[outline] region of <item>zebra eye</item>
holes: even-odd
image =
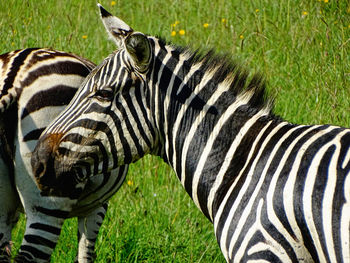
[[[95,97],[100,100],[108,101],[113,99],[114,95],[113,91],[109,89],[104,89],[102,90],[97,90],[94,95],[94,97]]]

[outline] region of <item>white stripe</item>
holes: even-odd
[[[171,94],[174,88],[174,83],[175,77],[178,77],[179,70],[183,68],[183,62],[189,57],[185,54],[180,54],[179,59],[175,68],[173,71],[167,90],[167,92],[164,101],[164,107],[165,113],[164,111],[164,116],[167,116],[169,111],[170,104],[170,100],[174,100],[171,98]],[[164,119],[164,130],[165,134],[168,134],[168,118],[166,117]],[[165,142],[165,148],[166,154],[169,160],[169,142],[168,138]],[[176,153],[175,150],[174,148],[173,154],[175,157]]]
[[[347,150],[347,152],[343,160],[341,167],[342,169],[346,169],[344,168],[349,164],[350,160],[350,146]]]
[[[136,142],[140,144],[142,149],[146,149],[147,148],[147,144],[140,132],[140,130],[138,127],[137,123],[140,122],[141,126],[146,127],[148,127],[147,126],[142,114],[137,114],[136,118],[133,116],[127,103],[125,99],[121,99],[123,100],[118,100],[117,104],[118,103],[120,103],[123,107],[125,111],[127,118],[127,120],[129,120],[131,126],[135,128],[133,130],[138,140],[138,142]],[[132,87],[129,91],[130,96],[131,98],[135,97],[135,87]],[[123,119],[125,119],[125,115],[124,118],[120,119],[123,124]],[[136,154],[137,155],[139,154],[135,148]],[[130,134],[127,136],[131,138],[129,139],[132,139]],[[133,103],[133,105],[137,104],[138,103]],[[117,109],[114,111],[118,111]],[[135,142],[133,142],[134,146]],[[124,134],[124,129],[123,132]],[[133,148],[132,146],[131,149]]]
[[[229,255],[231,255],[233,250],[234,246],[238,240],[239,235],[241,232],[246,222],[248,217],[251,212],[257,197],[265,180],[268,175],[267,172],[270,167],[271,163],[274,159],[276,154],[280,147],[283,142],[288,138],[295,128],[290,129],[285,133],[283,135],[273,147],[272,151],[270,152],[269,157],[264,166],[264,168],[260,176],[257,184],[252,194],[250,194],[249,200],[247,204],[245,205],[244,210],[240,217],[239,221],[230,240]],[[256,166],[260,158],[260,155],[259,158],[256,158],[254,163],[250,169],[247,176],[249,177],[258,176],[255,172]],[[227,224],[227,231],[231,224],[234,213],[231,214],[232,210],[231,209],[230,214],[225,223],[225,228]],[[275,133],[271,132],[269,136],[270,138],[266,139],[264,143],[269,141]],[[237,198],[235,204],[242,200]],[[261,150],[264,150],[265,147],[261,147]]]
[[[268,231],[265,230],[261,223],[261,211],[263,206],[264,200],[261,198],[259,201],[257,208],[256,219],[255,223],[251,226],[249,230],[244,237],[244,239],[236,253],[232,262],[241,262],[243,256],[247,249],[248,245],[255,233],[259,231],[263,236],[266,242],[260,242],[249,248],[247,252],[248,256],[258,252],[269,251],[280,259],[281,262],[287,263],[291,261],[288,255],[283,247],[277,242],[271,236]]]
[[[227,251],[226,243],[228,231],[233,217],[243,196],[248,188],[252,179],[252,171],[254,171],[256,165],[265,147],[270,140],[277,131],[284,126],[289,124],[286,122],[282,122],[277,125],[269,134],[265,139],[263,143],[260,147],[258,154],[257,154],[242,187],[241,188],[232,207],[231,206],[230,212],[225,222],[220,240],[220,246],[226,258],[228,259],[229,251]],[[233,188],[231,187],[220,206],[225,206],[227,200],[231,194]],[[239,180],[243,173],[244,169],[242,169],[241,172],[235,181]],[[241,219],[240,223],[245,219]],[[250,161],[247,159],[247,163]],[[233,238],[237,238],[234,235]],[[231,239],[231,244],[233,243]],[[238,225],[236,229],[237,231]]]
[[[298,241],[294,239],[284,227],[275,213],[273,205],[274,201],[274,195],[276,187],[277,182],[281,175],[281,172],[285,165],[292,151],[295,146],[300,140],[302,138],[308,133],[312,130],[316,129],[319,126],[311,126],[304,130],[301,134],[296,137],[286,150],[271,180],[269,188],[267,192],[266,201],[267,199],[267,213],[269,221],[274,225],[277,230],[281,233],[291,246],[293,248],[296,255],[298,259],[302,259],[306,262],[312,262],[312,257]],[[297,126],[293,131],[301,127],[302,126]]]
[[[343,258],[344,262],[350,262],[350,235],[349,231],[350,227],[350,178],[350,173],[349,170],[345,177],[343,193],[345,198],[345,202],[341,210],[340,228],[339,232],[341,236],[341,243],[342,247],[341,251]]]
[[[179,95],[184,87],[186,86],[189,80],[193,75],[195,73],[199,70],[202,64],[200,62],[191,66],[191,68],[187,74],[183,79],[183,80],[176,93],[176,95]],[[206,82],[210,80],[212,78],[210,77],[206,77],[201,79],[202,82],[204,80],[202,79],[206,79],[204,81]],[[208,73],[210,74],[210,70]],[[197,88],[196,86],[195,88]]]
[[[259,112],[249,119],[242,127],[235,138],[230,147],[224,159],[221,167],[211,188],[209,193],[208,198],[207,206],[210,218],[213,220],[212,209],[213,202],[215,198],[215,195],[218,189],[222,183],[225,175],[238,146],[240,145],[243,138],[246,134],[249,129],[254,125],[259,118],[263,116],[268,114],[268,112],[260,111]]]
[[[324,155],[331,145],[333,145],[338,140],[337,135],[333,140],[327,143],[320,148],[310,164],[305,182],[304,192],[303,193],[303,207],[305,219],[308,228],[312,237],[313,242],[316,248],[320,262],[327,262],[321,243],[322,243],[317,230],[313,216],[312,198],[314,190],[318,169],[321,164],[320,163]],[[332,228],[332,205],[336,181],[336,170],[339,154],[339,148],[333,156],[330,164],[327,163],[328,167],[328,178],[323,201],[322,214],[323,219],[324,235],[326,240],[327,248],[333,250],[329,252],[331,262],[336,262],[334,247]],[[341,133],[338,136],[340,136],[348,131],[346,130]]]
[[[173,132],[172,130],[173,138],[173,146],[177,145],[176,144],[176,136],[180,127],[181,121],[189,106],[192,101],[198,94],[211,78],[212,73],[208,73],[208,78],[202,78],[201,82],[197,84],[195,88],[191,94],[181,106],[173,126]],[[202,110],[201,114],[193,121],[191,128],[188,135],[186,136],[182,152],[182,154],[187,152],[188,147],[193,135],[201,121],[204,117],[207,110],[210,106],[205,106]],[[189,72],[185,77],[181,87],[179,89],[181,91],[189,79],[198,69],[200,66],[200,64],[193,66]],[[173,156],[173,160],[172,165],[175,171],[177,165],[176,152]],[[181,182],[184,182],[184,175],[182,171],[181,176]],[[213,103],[210,99],[206,104],[209,105]],[[182,164],[185,163],[182,155]]]
[[[228,198],[230,197],[232,191],[235,187],[241,176],[248,165],[257,145],[257,144],[262,136],[266,130],[271,124],[273,122],[269,121],[271,122],[267,123],[264,127],[259,133],[252,146],[248,155],[247,160],[243,168],[242,168],[240,173],[234,181],[230,188],[228,192],[225,196],[219,207],[219,208],[214,218],[214,230],[216,231],[218,223],[226,203]]]
[[[294,198],[293,194],[294,194],[295,183],[300,166],[300,163],[303,156],[308,147],[320,137],[325,134],[331,131],[335,127],[329,127],[326,129],[320,131],[309,138],[299,150],[295,158],[295,160],[283,190],[283,204],[287,219],[296,237],[300,243],[304,243],[302,234],[296,221],[294,210]]]
[[[218,98],[225,92],[229,90],[230,85],[225,81],[220,83],[215,91],[209,99],[200,114],[198,114],[196,118],[193,122],[191,128],[186,137],[183,146],[181,157],[181,182],[184,187],[185,185],[185,175],[186,159],[191,140],[192,140],[194,135],[197,130],[198,126],[204,118],[211,105],[214,105]],[[204,82],[197,85],[199,91],[208,82],[215,73],[217,69],[214,69],[206,74],[207,78],[203,78]],[[193,96],[188,98],[188,104],[197,95],[194,91]],[[185,108],[182,109],[185,110]],[[235,105],[237,104],[232,104]]]
[[[338,178],[337,167],[338,162],[340,153],[341,146],[340,141],[340,137],[345,133],[349,131],[345,130],[344,132],[340,133],[337,137],[333,139],[333,144],[334,142],[336,148],[328,167],[328,175],[326,187],[324,193],[322,209],[322,213],[323,233],[326,240],[327,248],[331,263],[332,262],[337,262],[336,255],[337,252],[334,246],[333,233],[333,224],[332,219],[334,215],[332,210],[336,184]],[[315,180],[318,175],[316,174],[317,170],[313,171],[309,171],[315,173]],[[312,201],[312,196],[310,196],[310,201]]]
[[[161,117],[159,110],[159,98],[160,86],[159,86],[163,71],[166,64],[170,59],[171,57],[171,53],[170,53],[173,49],[169,46],[165,46],[167,53],[162,62],[162,64],[159,70],[157,82],[155,83],[154,84],[156,91],[156,95],[154,99],[155,103],[155,109],[156,123],[158,128],[160,127],[165,128],[164,130],[165,134],[167,134],[167,130],[166,132],[167,127],[162,123],[160,121],[160,115]],[[166,116],[164,116],[165,118],[166,120]]]

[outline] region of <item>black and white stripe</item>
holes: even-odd
[[[94,248],[98,232],[107,209],[107,201],[119,188],[125,177],[127,170],[124,166],[119,169],[112,171],[113,177],[108,173],[99,175],[88,180],[81,195],[61,197],[54,197],[42,196],[34,183],[30,161],[30,156],[41,133],[53,118],[57,116],[70,101],[81,83],[95,65],[91,62],[73,54],[47,49],[29,48],[0,55],[0,148],[1,152],[0,167],[0,262],[9,262],[11,245],[11,231],[18,218],[18,213],[24,209],[26,217],[26,228],[22,244],[18,254],[15,259],[16,262],[48,262],[58,239],[63,222],[66,218],[78,216],[79,229],[78,233],[79,243],[78,255],[75,259],[79,262],[92,262],[94,258]]]
[[[263,80],[257,75],[248,74],[226,58],[217,56],[210,53],[202,55],[167,44],[156,38],[136,32],[119,19],[110,14],[100,6],[102,19],[107,30],[120,49],[110,56],[89,75],[72,102],[44,132],[37,145],[32,159],[35,177],[43,190],[46,186],[45,181],[51,176],[37,167],[55,171],[55,177],[67,179],[65,169],[78,169],[87,152],[98,156],[99,162],[91,162],[91,167],[98,168],[95,172],[107,171],[117,166],[137,160],[147,153],[157,154],[173,167],[180,181],[197,206],[213,224],[218,242],[227,262],[350,262],[349,232],[350,222],[350,129],[326,125],[311,126],[291,124],[275,116],[271,111],[271,102],[266,98]],[[61,139],[54,145],[48,144],[57,133]],[[84,149],[85,155],[75,153],[77,148]],[[98,155],[101,148],[105,154]],[[44,160],[44,154],[51,156]],[[58,153],[54,148],[62,148]],[[77,137],[84,139],[77,141]]]

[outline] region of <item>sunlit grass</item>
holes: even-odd
[[[252,70],[261,72],[267,78],[269,94],[275,98],[275,113],[294,123],[330,123],[350,127],[350,7],[348,1],[319,0],[303,1],[299,0],[223,1],[198,0],[194,1],[154,1],[121,0],[117,1],[100,1],[106,8],[126,21],[136,30],[160,36],[176,44],[189,46],[195,49],[207,50],[214,48],[217,52],[228,54]],[[186,194],[170,169],[156,158],[147,157],[132,166],[124,185],[111,201],[111,205],[97,242],[97,262],[224,262],[213,234],[212,226],[197,209]],[[97,63],[115,49],[114,44],[108,40],[99,19],[95,1],[60,0],[56,1],[43,0],[33,1],[10,0],[0,2],[0,52],[27,47],[51,47],[79,54]],[[71,220],[65,225],[60,242],[53,257],[53,262],[68,262],[73,260],[76,249],[75,220]],[[15,246],[18,247],[23,230],[23,221],[14,232]]]

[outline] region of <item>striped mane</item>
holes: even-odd
[[[171,44],[160,38],[156,38],[157,43],[163,51],[166,46],[171,47],[172,57],[178,60],[182,56],[187,58],[181,71],[181,75],[184,76],[194,67],[201,68],[195,73],[196,75],[193,85],[189,84],[184,86],[181,91],[177,91],[176,99],[181,102],[183,102],[189,97],[197,83],[199,81],[203,78],[210,78],[210,80],[204,89],[215,89],[219,87],[219,85],[228,85],[227,97],[231,98],[227,101],[215,105],[216,111],[224,110],[232,103],[232,98],[238,98],[245,95],[249,94],[251,97],[248,104],[249,110],[255,112],[264,108],[270,111],[273,107],[273,98],[268,97],[266,90],[266,82],[263,76],[259,73],[253,73],[245,68],[238,62],[233,60],[231,54],[219,54],[212,50],[205,52],[198,50],[193,51],[188,47],[183,47]],[[206,101],[206,98],[200,98],[201,100]]]

